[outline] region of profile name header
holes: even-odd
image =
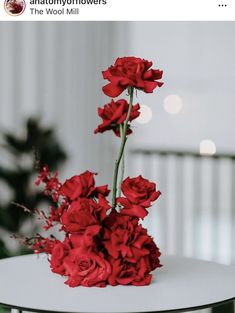
[[[70,5],[105,5],[107,4],[107,0],[30,0],[30,5],[59,5],[63,6]]]

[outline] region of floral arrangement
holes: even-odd
[[[134,92],[140,90],[146,93],[152,93],[154,89],[164,84],[159,81],[162,77],[163,71],[152,69],[152,62],[134,57],[117,58],[116,63],[103,72],[103,78],[110,82],[103,88],[103,92],[112,100],[97,110],[103,122],[95,129],[94,133],[101,133],[112,130],[116,136],[120,138],[120,148],[114,168],[111,205],[108,199],[110,192],[107,185],[96,186],[94,178],[96,174],[89,171],[74,176],[62,183],[58,179],[58,173],[51,174],[47,165],[41,168],[36,184],[44,183],[46,194],[51,196],[54,203],[47,215],[44,211],[36,211],[45,223],[43,227],[47,231],[56,226],[63,233],[63,240],[59,240],[52,235],[45,237],[39,234],[32,238],[26,238],[25,242],[33,248],[35,253],[46,252],[52,272],[67,277],[66,284],[71,287],[82,286],[94,286],[103,287],[109,284],[113,286],[118,285],[130,285],[141,286],[150,284],[152,277],[151,272],[161,266],[159,258],[160,252],[152,237],[148,235],[147,230],[141,225],[140,220],[146,217],[153,201],[157,200],[161,193],[156,188],[156,184],[140,176],[132,178],[128,177],[124,179],[124,150],[128,136],[132,133],[131,122],[140,115],[140,104],[133,104]],[[113,100],[126,90],[130,101],[123,99]]]

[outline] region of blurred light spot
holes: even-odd
[[[180,112],[182,110],[183,104],[182,98],[177,95],[168,95],[164,100],[164,108],[167,113],[172,114],[176,114]]]
[[[141,105],[140,108],[140,116],[136,119],[136,123],[137,122],[141,124],[145,124],[149,122],[152,118],[152,111],[150,107],[146,105]]]
[[[208,140],[202,140],[200,143],[200,154],[203,155],[214,155],[216,152],[216,147],[215,143],[211,140],[207,139]]]

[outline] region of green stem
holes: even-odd
[[[121,187],[124,176],[125,168],[125,151],[123,151],[123,154],[121,160],[121,174],[119,184],[118,193],[118,197],[122,196],[121,195]],[[120,125],[120,133],[122,139],[124,135],[123,130],[123,125]]]
[[[125,146],[126,140],[127,142],[127,137],[126,135],[127,131],[128,123],[130,116],[133,103],[134,88],[132,87],[130,87],[128,91],[129,91],[130,99],[127,116],[126,119],[123,124],[123,136],[121,139],[121,143],[119,151],[118,156],[115,162],[114,173],[113,181],[112,198],[112,208],[115,208],[116,206],[116,201],[117,185],[117,181],[119,168],[120,162],[122,158]]]

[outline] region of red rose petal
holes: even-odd
[[[126,88],[116,85],[112,85],[114,84],[110,83],[108,84],[102,88],[103,91],[105,95],[106,95],[113,98],[118,97],[125,89]]]

